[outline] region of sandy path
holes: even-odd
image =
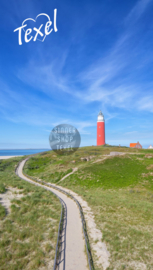
[[[58,195],[65,203],[67,208],[67,217],[66,236],[66,240],[65,261],[65,268],[64,265],[64,259],[62,264],[60,264],[58,269],[61,270],[86,270],[88,269],[87,265],[87,261],[85,253],[85,242],[83,236],[81,220],[79,210],[76,204],[73,200],[69,198],[61,192],[49,187],[45,187],[42,185],[31,180],[25,176],[23,175],[22,171],[26,160],[23,160],[20,164],[20,165],[17,172],[19,176],[20,177],[25,180],[31,183],[51,191]]]
[[[78,168],[73,168],[73,171],[63,177],[57,184],[59,183],[72,174],[78,170]]]

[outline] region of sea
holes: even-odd
[[[18,156],[29,155],[43,152],[51,150],[52,149],[9,149],[11,150],[7,149],[7,150],[0,149],[0,156]]]

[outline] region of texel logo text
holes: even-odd
[[[22,45],[23,35],[24,37],[24,41],[27,43],[31,41],[31,40],[35,41],[38,40],[42,42],[45,40],[46,36],[47,36],[52,33],[52,31],[56,32],[58,31],[57,26],[57,9],[54,9],[54,16],[53,23],[51,20],[48,14],[42,13],[38,15],[37,15],[35,19],[29,18],[25,19],[22,23],[22,25],[14,30],[14,32],[18,31],[18,41],[19,45]]]

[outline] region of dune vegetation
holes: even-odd
[[[28,270],[41,269],[52,269],[54,260],[58,228],[61,210],[61,204],[54,194],[44,189],[35,186],[19,178],[15,173],[15,168],[18,162],[22,158],[13,158],[15,159],[3,160],[0,161],[0,196],[1,198],[0,203],[5,197],[5,205],[0,204],[0,270],[15,270],[24,269]]]
[[[94,214],[97,227],[102,231],[103,237],[102,242],[104,240],[110,253],[110,263],[109,270],[119,270],[123,269],[134,270],[138,269],[141,270],[153,269],[153,241],[152,237],[153,233],[153,167],[153,150],[139,149],[141,150],[118,147],[96,147],[83,147],[71,155],[66,155],[60,156],[51,151],[38,155],[29,159],[25,167],[25,172],[30,175],[48,182],[55,183],[72,190],[81,195],[83,199],[87,201]],[[62,177],[73,170],[77,166],[77,171],[66,178],[63,181],[59,182]],[[114,156],[108,155],[112,151],[122,152],[124,155]],[[98,269],[95,256],[94,259],[95,269]],[[88,157],[88,162],[80,158],[84,157]]]

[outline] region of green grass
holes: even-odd
[[[0,204],[0,220],[4,218],[6,215],[6,211],[4,207]]]
[[[75,175],[70,177],[68,181],[67,179],[65,182],[69,181],[72,185],[74,180],[74,185],[85,186],[88,188],[97,187],[101,187],[107,189],[111,189],[122,188],[131,186],[134,187],[142,178],[142,173],[147,173],[147,170],[145,165],[140,163],[141,162],[133,158],[119,157],[115,157],[106,160],[102,163],[96,163],[81,169]]]
[[[4,207],[0,205],[0,255],[0,269],[10,270],[21,269],[33,270],[43,266],[47,269],[47,265],[51,260],[53,264],[55,252],[58,228],[61,210],[61,204],[55,195],[50,192],[39,187],[37,187],[17,177],[14,171],[19,158],[1,161],[0,166],[0,181],[1,193],[5,191],[4,187],[9,190],[12,188],[16,188],[18,194],[23,194],[22,198],[13,199],[11,205],[11,212],[7,215]]]
[[[52,179],[52,183],[56,183],[63,177],[67,174],[71,172],[72,172],[72,168],[68,168],[68,169],[65,167],[64,171],[63,168],[65,164],[62,159],[55,159],[55,157],[52,161],[50,157],[46,156],[40,154],[38,157],[33,157],[29,160],[25,166],[25,170],[24,168],[25,173],[27,173],[32,176],[35,176],[42,179],[46,179],[46,175],[48,177],[48,181],[50,181],[50,179]],[[46,171],[46,167],[50,169],[50,171],[49,172],[47,168],[47,174]],[[52,168],[57,168],[58,171],[55,171],[57,170]],[[50,168],[51,166],[51,170]]]
[[[4,193],[6,190],[5,185],[2,183],[0,183],[0,193]]]
[[[142,150],[117,147],[85,147],[80,149],[71,156],[57,156],[52,151],[43,156],[37,155],[33,160],[29,160],[26,166],[25,171],[30,175],[41,178],[45,181],[55,182],[55,175],[58,179],[71,168],[78,167],[78,171],[70,176],[59,184],[70,189],[81,195],[88,203],[94,213],[97,226],[102,232],[103,238],[111,255],[110,258],[110,265],[109,270],[116,270],[129,269],[127,270],[144,269],[142,264],[146,265],[146,269],[153,269],[153,242],[152,238],[153,232],[153,179],[153,158],[147,158],[146,154],[153,154],[153,150],[142,149]],[[92,162],[102,158],[111,151],[127,152],[126,156],[115,157],[109,158],[93,164]],[[79,159],[86,156],[93,156],[92,160],[88,162],[83,162]],[[33,167],[39,164],[39,168],[30,169],[31,163]],[[94,255],[94,262],[97,270],[99,269],[96,263],[96,259]],[[75,160],[75,165],[70,161]],[[131,152],[136,154],[129,154]]]

